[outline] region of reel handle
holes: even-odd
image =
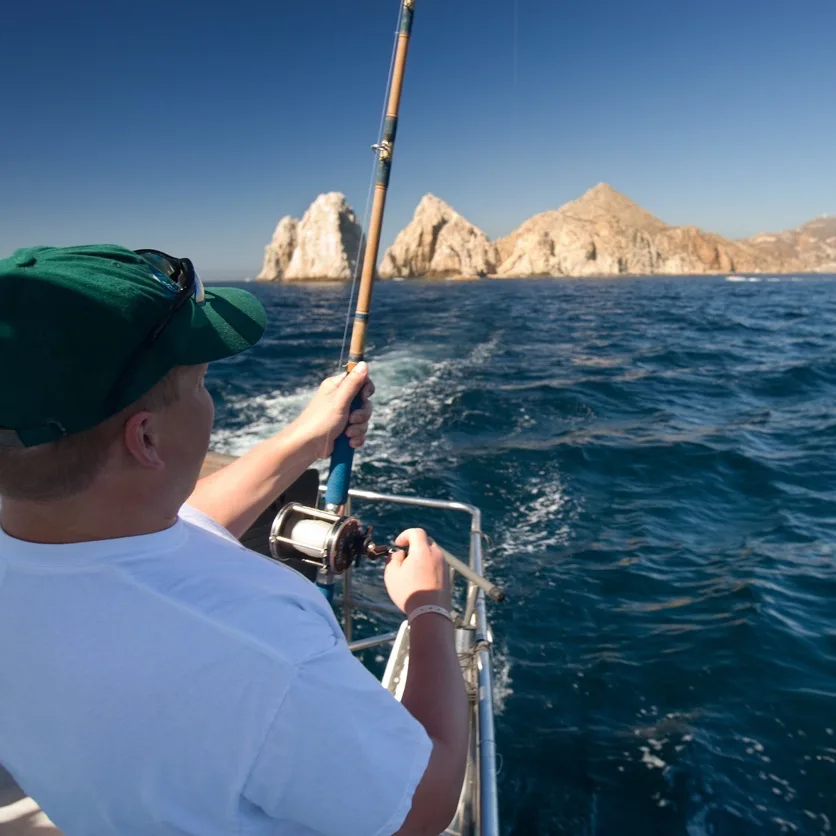
[[[350,440],[344,432],[336,439],[331,459],[330,468],[324,500],[327,507],[341,508],[347,503],[351,480],[353,462],[355,450],[350,446]],[[352,412],[363,406],[362,396],[358,395],[352,403],[350,408]]]
[[[501,602],[505,600],[506,596],[505,590],[501,587],[495,585],[490,580],[475,573],[469,566],[446,550],[442,548],[442,552],[446,561],[452,568],[466,579],[484,591],[494,602]]]

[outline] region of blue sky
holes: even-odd
[[[670,223],[693,223],[731,237],[790,227],[823,213],[836,213],[836,49],[836,4],[831,0],[559,0],[419,0],[384,240],[387,244],[410,217],[422,194],[433,191],[493,236],[507,233],[529,216],[572,199],[599,181],[606,181]],[[341,190],[362,215],[398,6],[397,0],[243,1],[222,4],[151,0],[141,4],[100,0],[11,1],[0,11],[0,255],[24,245],[113,241],[132,246],[157,246],[194,259],[203,269],[255,271],[277,220],[284,214],[300,215],[318,192]]]

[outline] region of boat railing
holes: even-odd
[[[493,689],[492,638],[487,615],[486,588],[496,600],[501,600],[501,592],[486,581],[484,573],[482,515],[478,507],[460,502],[387,494],[355,489],[350,491],[351,501],[391,504],[459,512],[469,517],[469,559],[466,563],[445,551],[452,578],[463,577],[466,584],[463,612],[457,615],[457,647],[471,698],[471,748],[463,804],[467,803],[468,787],[472,809],[466,811],[461,805],[457,820],[447,833],[499,836],[499,824]],[[403,623],[399,631],[382,633],[357,640],[353,639],[355,614],[359,611],[373,612],[403,616],[394,605],[368,602],[355,597],[352,573],[350,569],[343,577],[342,597],[335,602],[342,606],[344,631],[351,651],[358,652],[391,643],[395,646],[384,679],[384,685],[396,693],[392,678],[396,676],[396,658],[399,645],[408,645],[408,634]]]

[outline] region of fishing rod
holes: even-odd
[[[270,533],[270,548],[273,558],[283,561],[298,560],[318,568],[317,583],[332,602],[336,576],[344,574],[363,559],[387,559],[398,549],[393,546],[379,546],[372,540],[373,528],[346,514],[355,451],[344,432],[335,442],[324,499],[324,510],[293,503],[284,507],[275,519]],[[346,370],[349,374],[365,357],[366,340],[384,216],[396,138],[405,73],[413,23],[415,0],[402,0],[400,22],[396,36],[393,64],[382,136],[373,149],[377,155],[375,187]],[[504,592],[446,552],[449,564],[496,600],[504,599]],[[363,406],[359,395],[351,407],[352,411]]]
[[[346,516],[355,450],[344,432],[335,441],[326,488],[324,511],[300,505],[285,508],[275,519],[271,532],[270,545],[274,558],[281,560],[293,558],[321,564],[317,581],[329,599],[333,598],[334,577],[345,572],[363,556],[370,557],[371,529]],[[373,149],[377,156],[374,195],[358,293],[346,372],[350,373],[364,358],[379,248],[392,165],[406,67],[414,16],[415,0],[402,0],[382,134]],[[362,406],[362,399],[359,395],[351,407],[352,411]]]
[[[382,229],[398,124],[405,72],[413,24],[415,0],[403,0],[392,75],[382,139],[373,148],[378,156],[377,173],[368,236],[365,252],[346,371],[350,373],[365,357],[366,339]],[[348,436],[343,434],[336,441],[332,456],[325,498],[326,510],[342,514],[348,499],[354,455]],[[359,395],[351,409],[362,407],[362,401]]]

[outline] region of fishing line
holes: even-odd
[[[512,42],[512,80],[511,103],[511,123],[510,138],[511,146],[509,156],[509,173],[513,184],[518,178],[514,177],[519,174],[518,160],[519,154],[519,109],[518,105],[519,89],[519,0],[514,0],[513,9]]]
[[[513,37],[513,75],[514,91],[515,95],[518,88],[519,76],[519,0],[514,0],[514,14]]]
[[[366,234],[370,219],[371,205],[377,170],[378,156],[375,151],[370,177],[366,203],[364,211],[360,243],[358,249],[352,281],[338,368],[343,369],[356,290],[357,282],[362,270],[364,249],[366,242]],[[388,96],[392,80],[397,49],[397,40],[395,40],[392,50],[387,81],[381,111],[376,146],[382,141],[387,108]],[[399,6],[395,32],[399,31],[404,7]]]

